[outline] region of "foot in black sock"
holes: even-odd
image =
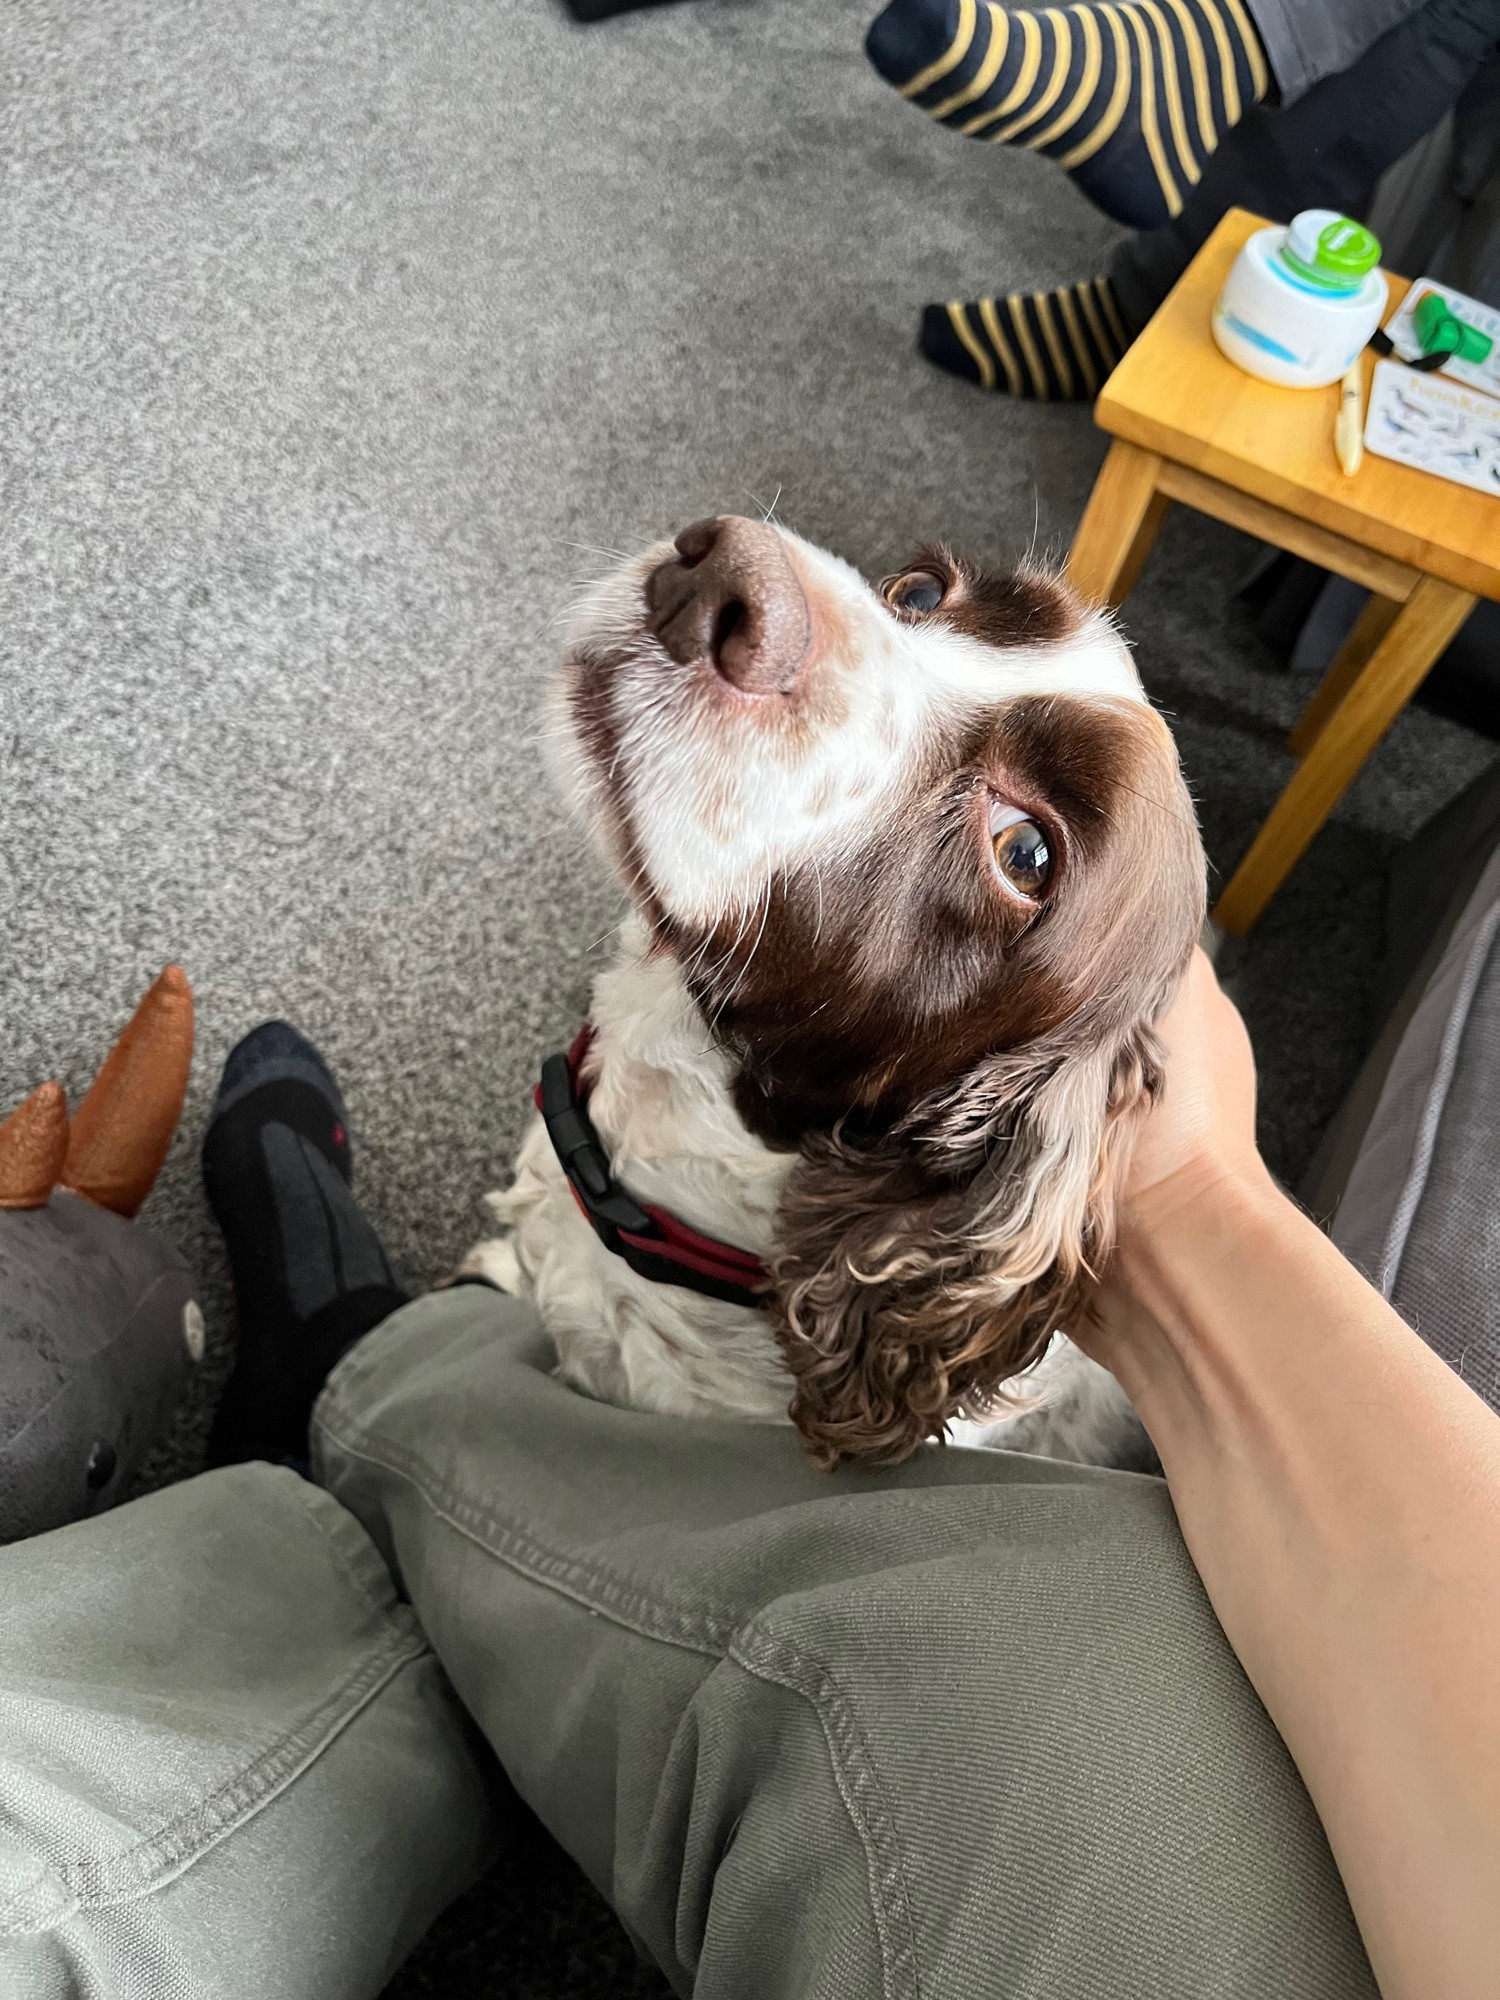
[[[987,0],[892,0],[868,30],[866,51],[881,76],[935,119],[967,136],[1023,147],[1053,159],[1103,212],[1140,230],[1160,227],[1177,214],[1223,135],[1273,87],[1263,47],[1242,0],[1088,0],[1063,8],[1008,8]]]
[[[918,348],[928,359],[984,389],[1039,400],[1093,400],[1132,339],[1131,331],[1109,279],[1103,277],[1055,290],[928,305],[924,310]]]
[[[376,1233],[353,1200],[346,1112],[336,1083],[314,1047],[284,1022],[269,1022],[249,1034],[229,1055],[203,1148],[204,1187],[225,1239],[234,1285],[238,1330],[237,1358],[210,1436],[209,1463],[224,1464],[250,1458],[304,1459],[311,1408],[333,1364],[353,1342],[406,1301]]]

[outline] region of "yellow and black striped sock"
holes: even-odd
[[[928,359],[984,389],[1037,400],[1093,400],[1133,336],[1108,278],[1101,277],[1055,290],[932,305],[925,307],[918,347]]]
[[[892,0],[868,30],[867,53],[881,75],[932,117],[967,136],[1026,147],[1057,161],[1098,208],[1134,228],[1157,228],[1175,216],[1221,138],[1273,85],[1265,54],[1243,0],[1107,0],[1058,8],[1008,9],[988,0]]]

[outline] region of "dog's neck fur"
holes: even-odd
[[[616,1174],[637,1197],[663,1206],[702,1232],[763,1256],[771,1252],[775,1209],[795,1154],[771,1151],[745,1127],[732,1101],[730,1064],[714,1042],[671,954],[651,951],[644,924],[633,915],[622,929],[620,956],[595,983],[592,1013],[595,1035],[589,1066],[593,1081],[589,1113],[614,1163]]]
[[[682,1414],[784,1418],[791,1390],[766,1314],[641,1277],[601,1244],[578,1209],[540,1119],[534,1120],[522,1143],[513,1188],[486,1201],[509,1235],[477,1246],[463,1269],[533,1296],[558,1349],[562,1375],[609,1401]],[[714,1043],[671,955],[652,951],[645,925],[633,915],[623,924],[619,957],[596,981],[591,1016],[595,1031],[585,1070],[591,1086],[589,1113],[619,1181],[637,1198],[658,1205],[709,1236],[761,1255],[771,1254],[780,1192],[797,1156],[769,1149],[744,1126],[731,1099],[729,1063]]]

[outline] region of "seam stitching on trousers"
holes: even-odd
[[[429,1510],[453,1530],[520,1575],[641,1636],[732,1661],[756,1677],[781,1686],[809,1702],[825,1735],[837,1788],[865,1855],[873,1920],[880,1949],[885,2000],[920,2000],[915,1933],[897,1836],[864,1737],[848,1703],[828,1669],[747,1623],[744,1615],[705,1607],[698,1615],[661,1605],[596,1565],[551,1551],[524,1532],[504,1527],[491,1512],[461,1498],[415,1454],[384,1438],[379,1452],[331,1422],[325,1410],[321,1428],[348,1456],[406,1479]]]
[[[836,1785],[865,1854],[873,1919],[881,1952],[883,1980],[887,2000],[903,1995],[921,1996],[914,1926],[899,1841],[864,1734],[848,1700],[826,1663],[806,1654],[790,1642],[752,1624],[742,1629],[731,1643],[727,1656],[758,1679],[779,1685],[806,1700],[816,1713],[827,1743]]]
[[[297,1481],[299,1496],[310,1522],[348,1579],[351,1588],[374,1616],[384,1623],[408,1624],[417,1631],[415,1612],[397,1599],[390,1574],[363,1527],[326,1490],[294,1472],[289,1475]],[[340,1530],[354,1529],[362,1545],[359,1556],[346,1544]],[[338,1511],[332,1519],[322,1501]],[[362,1568],[360,1556],[364,1556],[367,1566]]]
[[[149,1894],[187,1869],[224,1838],[254,1817],[301,1776],[402,1669],[429,1652],[425,1639],[414,1631],[372,1657],[321,1705],[308,1724],[157,1831],[130,1848],[106,1857],[91,1857],[53,1865],[48,1871],[52,1883],[61,1882],[69,1891],[72,1909],[101,1909]],[[0,1904],[0,1935],[24,1934],[56,1921],[61,1913],[54,1893],[40,1914],[27,1912],[27,1902],[38,1903],[37,1884]]]
[[[331,1424],[325,1415],[321,1429],[350,1457],[392,1473],[408,1481],[431,1511],[452,1529],[513,1570],[644,1636],[718,1658],[726,1654],[731,1637],[742,1627],[746,1613],[706,1603],[695,1606],[665,1605],[594,1560],[587,1561],[551,1549],[517,1526],[504,1524],[491,1510],[478,1507],[435,1476],[422,1459],[385,1439],[380,1453]]]

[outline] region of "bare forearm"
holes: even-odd
[[[1103,1296],[1092,1351],[1118,1374],[1158,1447],[1187,1542],[1225,1631],[1294,1756],[1322,1817],[1387,2000],[1474,2000],[1500,1991],[1500,1421],[1418,1339],[1267,1178],[1251,1175],[1154,1195],[1151,1215],[1126,1223],[1117,1274]]]

